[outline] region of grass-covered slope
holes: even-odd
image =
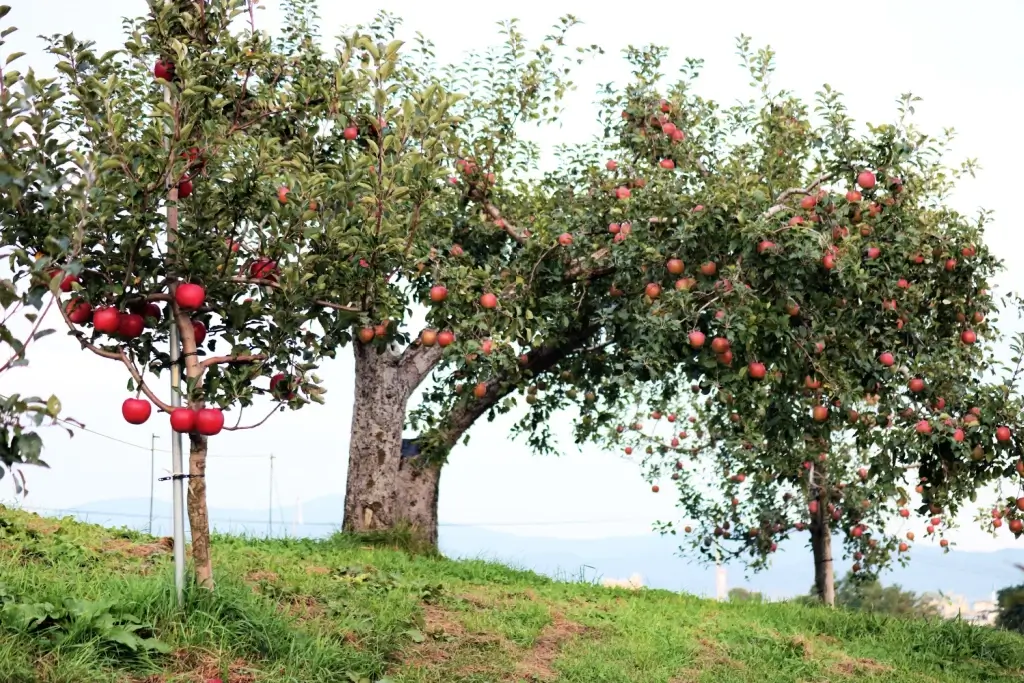
[[[341,537],[328,541],[259,541],[220,537],[214,543],[217,592],[192,591],[184,613],[174,607],[170,552],[165,542],[132,532],[39,517],[0,508],[0,682],[129,683],[221,679],[235,683],[300,683],[554,681],[597,683],[844,681],[976,681],[1018,683],[1024,679],[1024,637],[957,623],[901,620],[785,604],[725,604],[662,591],[630,591],[559,582],[491,563],[419,557]]]

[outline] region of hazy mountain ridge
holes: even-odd
[[[647,586],[706,595],[714,594],[714,570],[677,555],[677,539],[656,535],[579,539],[536,537],[506,533],[486,528],[441,524],[440,547],[447,556],[487,558],[561,578],[595,580],[604,577],[624,578],[639,572]],[[897,583],[916,592],[939,591],[961,594],[971,601],[989,599],[993,590],[1023,582],[1024,578],[1013,563],[1024,563],[1024,551],[1004,550],[989,552],[955,551],[946,555],[936,548],[922,547],[915,550],[907,568],[897,567],[883,576],[884,584]],[[770,570],[745,577],[741,566],[728,566],[729,588],[741,586],[777,599],[807,592],[813,579],[808,553],[797,541],[781,545]],[[272,512],[274,536],[323,537],[335,532],[340,525],[342,497],[323,497],[301,505],[303,523],[299,525],[296,507],[275,507]],[[75,516],[90,522],[145,530],[148,524],[149,498],[125,498],[75,506]],[[210,509],[211,524],[217,532],[265,537],[271,520],[267,510]],[[153,534],[169,536],[171,507],[168,501],[155,501]],[[846,573],[851,563],[837,559],[837,573]],[[40,514],[57,515],[58,511],[44,510]]]

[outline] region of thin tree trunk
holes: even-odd
[[[819,463],[816,469],[811,471],[812,483],[812,492],[817,492],[818,510],[812,516],[810,524],[811,541],[815,572],[815,591],[821,602],[831,607],[835,605],[835,588],[834,565],[832,555],[829,502],[827,479],[824,463]]]
[[[190,437],[189,470],[187,508],[192,538],[192,553],[196,582],[199,586],[212,590],[214,585],[210,546],[210,531],[206,492],[206,482],[205,478],[207,450],[207,438],[193,433]]]
[[[398,475],[401,456],[401,445],[408,391],[396,359],[387,352],[381,353],[372,346],[355,343],[353,347],[355,356],[355,399],[352,419],[343,527],[346,532],[365,532],[393,528],[397,520],[396,512]]]

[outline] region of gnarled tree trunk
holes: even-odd
[[[193,433],[190,438],[188,493],[187,498],[187,509],[192,539],[191,548],[196,581],[199,586],[213,590],[214,584],[210,547],[210,531],[206,492],[206,482],[205,478],[207,450],[207,438]]]
[[[436,546],[438,539],[438,508],[440,475],[445,461],[437,459],[424,463],[414,456],[400,459],[398,478],[398,494],[396,518],[407,522],[420,533],[424,541]],[[487,385],[487,390],[483,397],[474,397],[460,403],[447,414],[438,428],[438,439],[430,439],[438,444],[445,455],[455,446],[480,416],[486,413],[516,387],[514,382],[492,379]],[[569,337],[563,345],[537,348],[529,354],[525,368],[535,376],[547,371],[568,354],[578,350],[595,332],[597,328],[587,328]],[[433,457],[438,458],[440,454],[435,453]]]
[[[431,546],[436,546],[438,542],[438,515],[439,483],[443,462],[420,461],[420,456],[401,457],[397,479],[397,517],[403,522],[407,523],[422,542]]]
[[[349,532],[365,532],[393,528],[397,521],[396,512],[399,464],[401,459],[401,445],[408,391],[398,359],[386,351],[380,352],[372,346],[355,343],[353,347],[355,356],[355,398],[352,419],[343,530]]]

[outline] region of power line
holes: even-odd
[[[74,429],[80,430],[124,445],[149,452],[151,447],[134,443],[109,435],[96,431],[76,422],[71,422],[57,417],[57,422],[64,424]],[[223,459],[254,458],[265,458],[269,455],[261,454],[218,454],[214,453],[207,456],[209,458]],[[171,454],[170,449],[152,449],[158,453]]]
[[[582,520],[515,522],[478,522],[474,523],[450,522],[439,522],[438,527],[500,527],[533,526],[588,525],[638,523],[651,523],[646,519],[642,520],[636,519],[630,520],[621,519],[617,520]],[[59,509],[38,507],[23,507],[19,509],[31,512],[69,513],[87,515],[105,515],[115,517],[140,518],[149,518],[148,514],[66,508]],[[231,518],[223,520],[229,523],[242,523],[266,525],[268,520],[244,519],[237,519]],[[300,526],[340,527],[340,522],[314,522],[304,521]],[[155,515],[153,519],[171,519],[165,515]],[[283,519],[279,524],[286,524]]]

